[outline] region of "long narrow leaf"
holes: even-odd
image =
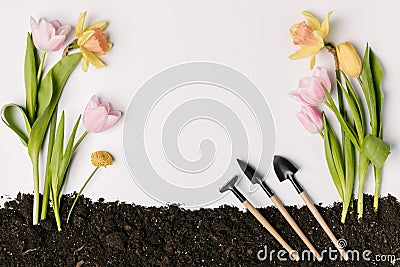
[[[362,88],[364,93],[368,108],[370,117],[370,122],[372,130],[372,134],[377,137],[378,131],[378,123],[376,105],[376,95],[373,77],[372,75],[370,61],[370,49],[367,43],[364,56],[361,76],[362,80]]]
[[[347,136],[345,136],[344,148],[345,160],[345,185],[343,205],[342,219],[342,223],[345,223],[346,216],[351,202],[353,197],[353,191],[355,179],[356,171],[355,167],[356,162],[356,158],[354,146],[353,145]]]
[[[381,66],[378,59],[372,50],[371,48],[370,51],[370,64],[373,81],[375,90],[376,102],[376,108],[378,124],[378,132],[377,137],[382,138],[382,128],[383,124],[382,119],[382,108],[384,100],[384,95],[381,89],[381,82],[384,74]]]
[[[28,151],[32,161],[37,161],[40,149],[52,115],[57,105],[66,81],[69,76],[81,58],[81,54],[72,54],[59,61],[49,72],[45,77],[41,84],[39,92],[37,118],[32,128],[28,144]],[[48,101],[43,101],[47,99],[51,99]]]
[[[357,106],[356,102],[353,97],[353,96],[348,93],[340,82],[338,81],[339,88],[340,88],[343,93],[345,97],[355,123],[356,128],[358,137],[361,144],[364,137],[364,131],[362,123],[361,115]]]
[[[37,96],[38,83],[37,78],[38,66],[37,51],[34,45],[31,34],[28,33],[27,40],[25,57],[24,68],[25,87],[26,95],[26,106],[28,118],[31,125],[34,123],[36,110]]]
[[[57,118],[57,107],[54,112],[50,123],[50,127],[49,138],[47,154],[46,167],[45,180],[44,184],[43,197],[41,215],[41,219],[44,220],[46,219],[48,207],[50,191],[52,174],[51,167],[51,161],[55,137]]]
[[[344,190],[345,186],[344,159],[343,161],[342,149],[338,139],[337,138],[332,128],[328,125],[330,133],[329,136],[331,148],[331,151],[334,163],[335,164],[339,179],[342,190]]]
[[[323,115],[324,127],[324,147],[326,160],[332,179],[341,199],[343,200],[343,190],[341,186],[340,179],[338,174],[338,170],[336,168],[332,154],[332,150],[330,140],[330,133],[331,135],[330,127],[325,116],[326,115]]]
[[[322,85],[328,101],[326,103],[329,108],[333,111],[339,122],[344,131],[348,136],[357,149],[360,149],[360,147],[357,137],[356,139],[356,134],[354,130],[352,125],[347,121],[345,119],[341,114],[340,112],[334,103],[332,98],[328,91],[327,90],[324,85]]]
[[[51,164],[52,175],[51,186],[53,191],[53,195],[58,199],[58,174],[58,170],[61,165],[63,155],[64,141],[64,136],[65,116],[63,111],[62,114],[60,121],[58,125],[57,130],[55,137],[53,149],[52,153]]]
[[[72,132],[69,139],[61,164],[58,171],[58,186],[57,191],[58,189],[58,194],[60,195],[63,186],[65,182],[66,177],[66,173],[73,153],[73,148],[76,134],[79,124],[81,117],[82,116],[79,116],[75,124]]]
[[[49,72],[44,78],[40,85],[38,96],[38,108],[37,112],[38,116],[41,116],[52,102],[54,99],[58,99],[66,82],[72,71],[75,67],[81,58],[81,53],[69,55],[60,60]],[[52,79],[52,83],[48,82]]]
[[[360,115],[361,120],[361,124],[364,126],[363,131],[365,131],[364,122],[365,124],[365,115],[363,106],[360,99],[351,83],[350,82],[348,78],[343,71],[343,77],[345,78],[346,86],[347,89],[349,93],[353,98],[354,99],[358,109],[358,111]]]
[[[2,107],[1,112],[1,118],[5,125],[7,126],[17,134],[21,141],[24,146],[28,146],[29,139],[29,135],[31,131],[29,120],[24,110],[19,106],[15,104],[9,104]],[[22,116],[23,120],[25,124],[25,130],[20,128],[20,127],[16,121],[16,119],[14,115],[13,117],[14,112],[13,111],[15,108]]]

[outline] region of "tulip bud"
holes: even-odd
[[[314,134],[322,131],[324,126],[323,123],[323,119],[321,113],[317,108],[313,106],[303,105],[301,111],[297,112],[296,115],[298,119],[307,131]]]
[[[358,54],[352,44],[348,42],[347,42],[340,44],[336,47],[339,63],[344,72],[348,75],[352,77],[357,77],[361,74],[362,68],[362,63],[360,58]]]

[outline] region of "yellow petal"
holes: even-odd
[[[313,34],[314,36],[317,40],[318,41],[318,45],[315,46],[319,46],[319,49],[318,50],[323,47],[324,47],[324,40],[322,36],[321,35],[320,31],[314,31]]]
[[[332,11],[329,11],[327,15],[323,22],[322,22],[320,31],[322,36],[322,38],[324,38],[328,35],[329,31],[329,19],[332,13]]]
[[[303,58],[305,58],[309,56],[315,52],[315,47],[313,46],[301,46],[296,52],[289,56],[289,58],[293,60]]]
[[[290,27],[289,34],[291,38],[292,40],[294,35],[294,34],[297,29],[298,25],[299,24],[294,24],[294,25]]]
[[[83,71],[86,72],[88,71],[89,65],[88,61],[87,59],[83,57],[81,60],[81,66]]]
[[[77,45],[78,44],[80,46],[84,45],[93,35],[95,32],[94,30],[90,30],[88,31],[84,31],[78,39]]]
[[[82,12],[79,16],[76,27],[76,36],[79,37],[80,37],[80,36],[83,32],[84,24],[86,16],[86,11],[84,12]]]
[[[316,54],[315,52],[311,58],[310,63],[310,69],[313,69],[315,65],[316,61]]]
[[[311,30],[319,30],[321,26],[319,20],[314,16],[308,12],[305,11],[301,13],[307,21]]]
[[[89,62],[91,64],[97,68],[102,68],[107,66],[104,62],[99,59],[94,53],[85,50],[81,50],[83,57],[86,58]]]
[[[85,29],[85,31],[90,30],[97,28],[100,28],[103,32],[107,27],[107,22],[105,21],[99,21],[90,26]]]

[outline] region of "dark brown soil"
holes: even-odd
[[[216,209],[185,210],[175,206],[160,208],[138,206],[117,202],[107,203],[102,199],[93,203],[90,199],[80,198],[70,225],[64,224],[62,232],[57,232],[54,217],[50,214],[48,220],[35,227],[31,226],[31,213],[32,195],[19,195],[16,199],[8,202],[0,210],[0,266],[261,266],[400,266],[400,259],[391,263],[387,261],[383,262],[383,255],[400,258],[400,203],[392,196],[381,198],[378,215],[372,211],[372,196],[366,196],[365,201],[366,212],[362,221],[358,221],[353,214],[349,215],[346,225],[340,224],[341,204],[335,204],[329,208],[318,208],[338,238],[347,239],[347,250],[358,250],[360,254],[360,261],[344,262],[339,260],[331,261],[326,254],[322,263],[304,260],[297,264],[290,261],[282,262],[278,260],[277,253],[281,248],[268,232],[262,228],[251,214],[242,212],[236,208],[227,206]],[[319,251],[334,247],[306,207],[288,207],[290,212]],[[274,207],[259,210],[292,246],[299,251],[307,249]],[[65,222],[67,212],[73,200],[73,196],[63,196],[62,214]],[[265,245],[268,249],[266,259],[262,261],[256,256]],[[362,252],[370,249],[369,261],[363,260]],[[270,261],[269,256],[272,250],[276,250]],[[287,252],[283,257],[288,258]]]

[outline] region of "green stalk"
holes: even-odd
[[[79,197],[84,189],[91,179],[95,174],[98,171],[99,167],[96,167],[92,173],[88,178],[78,193],[73,203],[73,204],[70,209],[69,214],[68,212],[67,222],[68,224],[71,215],[72,213],[72,211],[76,204]]]
[[[42,52],[42,54],[38,70],[37,77],[37,81],[39,85],[40,83],[40,82],[42,74],[44,63],[46,56],[46,52]]]
[[[368,169],[370,162],[368,158],[362,153],[359,154],[358,174],[359,185],[358,188],[358,205],[357,210],[358,214],[358,218],[361,219],[363,215],[363,199],[364,187],[366,179]]]
[[[374,198],[374,203],[373,205],[375,213],[378,209],[379,200],[380,192],[381,182],[382,172],[382,168],[374,168],[375,177],[375,181]]]
[[[34,186],[34,192],[33,211],[33,225],[38,225],[39,219],[39,211],[40,203],[39,184],[39,172],[38,159],[32,161],[33,166]]]
[[[86,129],[85,131],[81,136],[74,146],[73,148],[73,152],[75,152],[81,143],[89,133]]]
[[[54,142],[56,128],[57,116],[57,108],[56,108],[53,114],[50,124],[50,129],[48,147],[47,155],[46,168],[45,180],[44,187],[42,204],[41,215],[41,220],[45,220],[47,216],[49,200],[51,179],[51,170],[50,166]]]
[[[53,195],[52,199],[54,214],[56,221],[58,231],[61,231],[61,220],[59,212],[59,205],[58,198],[53,192],[52,197]]]

